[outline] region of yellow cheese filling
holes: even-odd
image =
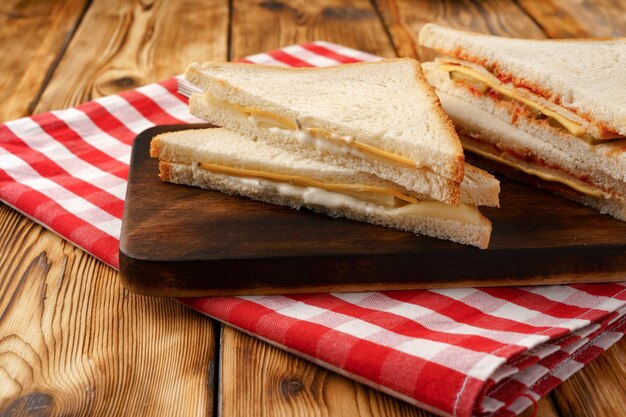
[[[249,179],[263,179],[273,182],[303,187],[310,187],[354,197],[363,202],[369,202],[388,207],[390,215],[435,217],[446,220],[451,220],[469,224],[483,224],[488,223],[480,213],[477,207],[461,203],[459,206],[453,207],[437,201],[421,201],[394,190],[381,187],[356,184],[332,183],[327,183],[301,176],[271,173],[262,171],[236,168],[216,164],[198,163],[199,167],[213,173]],[[392,197],[390,200],[384,197]]]
[[[493,90],[505,96],[522,103],[534,110],[545,115],[553,119],[576,137],[582,137],[588,133],[585,127],[578,123],[533,100],[521,96],[512,89],[504,86],[499,82],[471,68],[458,65],[446,64],[441,64],[439,69],[451,73],[457,73],[465,75],[487,86]]]
[[[558,182],[567,186],[580,193],[598,198],[604,198],[606,193],[583,182],[568,178],[563,175],[559,175],[546,172],[509,160],[499,155],[495,155],[480,148],[462,139],[464,149],[507,166],[509,166],[530,175],[538,177],[546,181]]]
[[[375,195],[380,194],[391,196],[407,203],[417,203],[417,199],[392,189],[374,186],[357,184],[333,183],[327,183],[301,176],[281,174],[255,170],[251,170],[236,168],[220,165],[204,163],[200,163],[200,167],[206,170],[217,173],[241,177],[251,177],[292,184],[305,187],[315,187],[330,191],[344,193],[361,197],[366,200],[378,200]]]
[[[340,137],[319,128],[302,127],[297,120],[293,120],[262,110],[240,105],[217,99],[206,92],[204,95],[208,102],[223,109],[241,114],[246,118],[253,117],[258,125],[265,127],[275,127],[292,131],[304,131],[316,139],[326,141],[338,146],[345,146],[357,149],[364,154],[369,155],[378,160],[380,159],[404,166],[414,168],[417,166],[416,162],[409,159],[358,141],[351,139]]]
[[[416,168],[416,163],[409,159],[383,150],[354,140],[349,142],[343,140],[323,130],[315,128],[305,128],[314,138],[322,138],[326,140],[335,142],[342,141],[342,144],[347,142],[349,146],[352,146],[367,154],[372,154],[379,158],[390,160],[401,165],[404,165],[412,168]]]

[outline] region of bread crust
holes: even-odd
[[[154,158],[159,158],[161,153],[162,145],[160,139],[156,137],[150,141],[150,156]]]
[[[444,129],[446,129],[448,134],[457,139],[458,146],[457,150],[459,154],[457,157],[450,174],[450,179],[460,183],[464,176],[464,165],[465,159],[461,142],[454,125],[444,110],[440,100],[436,94],[434,88],[429,88],[426,93],[432,101],[432,110],[440,117],[444,124]],[[429,85],[420,63],[416,60],[410,59],[416,66],[416,71],[417,82]]]
[[[159,164],[159,178],[163,181],[168,181],[168,182],[172,181],[172,172],[171,170],[172,164],[166,162],[160,161]]]

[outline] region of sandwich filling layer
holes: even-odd
[[[598,187],[573,176],[559,169],[555,168],[549,170],[538,163],[530,162],[517,157],[510,152],[501,150],[490,144],[485,143],[462,134],[461,139],[465,149],[476,154],[504,165],[514,168],[527,174],[535,176],[545,181],[553,182],[557,182],[564,185],[581,194],[597,198],[609,199],[612,195]]]
[[[458,83],[467,87],[474,93],[494,96],[499,99],[512,100],[525,106],[536,119],[547,119],[551,125],[562,128],[575,136],[592,144],[602,143],[609,139],[620,139],[625,138],[616,132],[604,130],[600,133],[590,130],[577,121],[565,116],[534,99],[522,96],[513,88],[506,85],[493,75],[489,76],[474,69],[457,62],[444,62],[439,65],[439,69],[450,74],[450,78]]]
[[[460,222],[467,224],[485,224],[485,220],[476,207],[462,203],[455,207],[437,201],[425,200],[417,200],[393,190],[380,187],[358,184],[327,183],[311,178],[235,168],[222,165],[203,163],[198,163],[195,168],[227,177],[231,180],[260,191],[270,188],[284,196],[301,199],[305,204],[321,206],[331,209],[346,207],[354,210],[363,211],[375,209],[384,209],[387,214],[393,216],[410,216],[429,217]]]
[[[292,120],[266,111],[244,106],[215,98],[205,92],[204,97],[210,104],[245,118],[256,127],[267,129],[271,131],[296,140],[301,143],[321,151],[346,154],[358,157],[411,168],[417,168],[417,163],[407,158],[361,142],[350,136],[339,136],[319,128],[305,127],[296,119]]]
[[[251,177],[292,184],[300,186],[322,188],[328,191],[357,195],[364,200],[395,206],[408,203],[416,203],[417,199],[392,189],[368,185],[335,183],[327,183],[314,179],[301,176],[280,174],[254,170],[248,170],[221,165],[204,163],[200,163],[199,166],[204,169],[212,172],[239,177]],[[396,203],[393,199],[401,200]]]

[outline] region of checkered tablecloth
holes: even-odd
[[[506,416],[519,413],[619,340],[626,329],[626,283],[498,288],[477,288],[360,293],[182,299],[190,307],[305,358],[436,413],[455,416],[490,415]],[[118,267],[118,247],[131,146],[135,135],[152,125],[197,122],[188,112],[186,99],[176,93],[176,79],[172,79],[92,101],[69,109],[55,111],[0,124],[0,199],[113,267]],[[244,62],[291,66],[322,66],[379,59],[369,54],[325,42],[316,42],[247,57]]]

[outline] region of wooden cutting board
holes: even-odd
[[[124,285],[133,291],[152,296],[187,296],[378,290],[420,288],[626,281],[626,224],[573,202],[509,180],[501,179],[501,209],[484,208],[480,210],[494,223],[490,247],[485,250],[344,219],[335,219],[306,210],[299,211],[205,190],[162,182],[158,177],[158,161],[149,157],[149,143],[154,135],[168,131],[202,127],[208,125],[155,126],[136,137],[133,148],[120,244],[120,267]]]

